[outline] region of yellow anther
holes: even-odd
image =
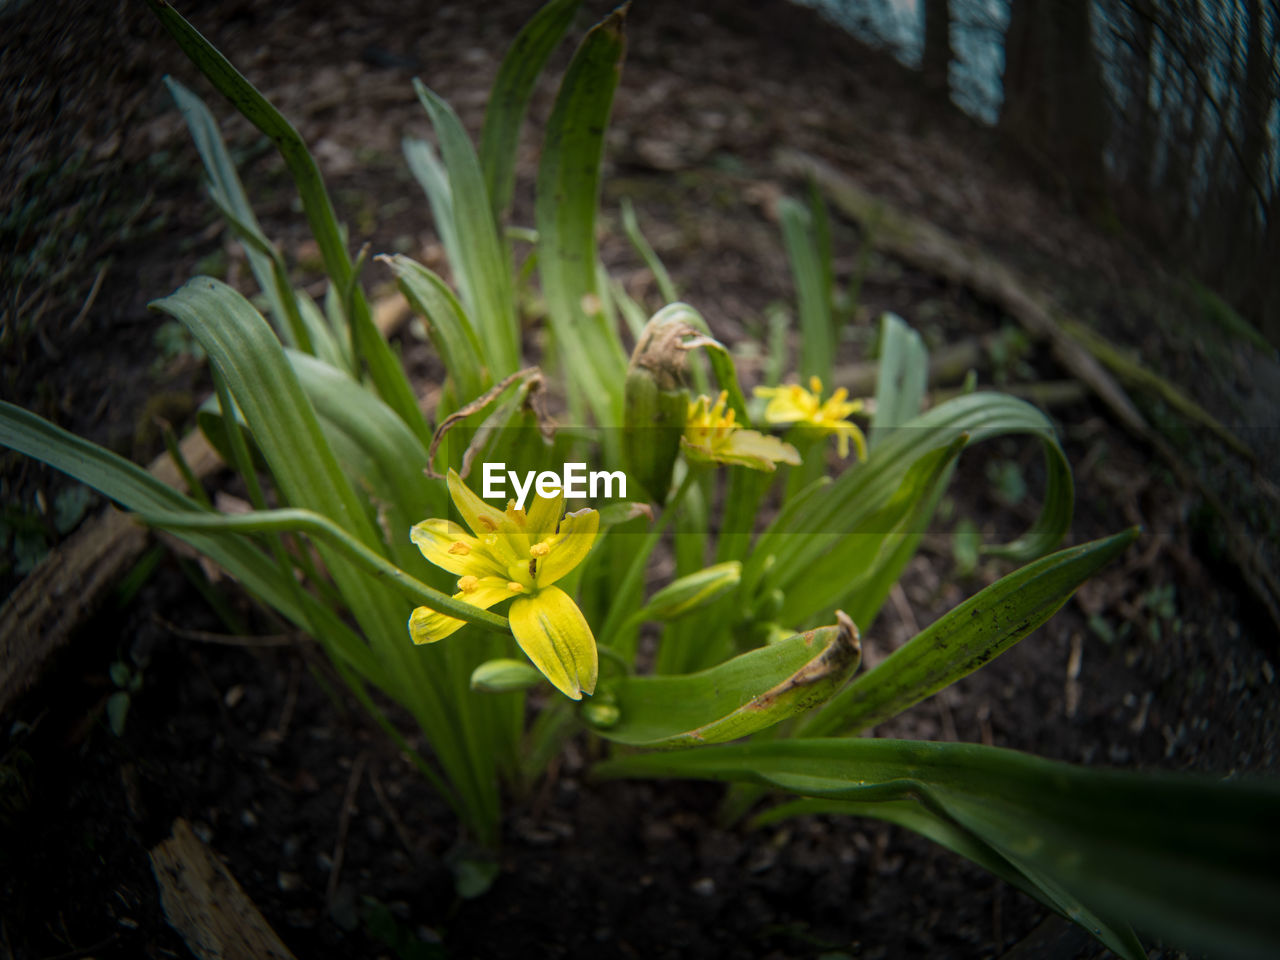
[[[458,587],[461,592],[466,593],[474,592],[478,586],[478,578],[473,575],[465,575],[458,580]]]
[[[810,377],[809,382],[811,392],[816,395],[820,395],[822,391],[822,381],[818,376],[814,375]]]
[[[466,543],[462,541],[455,541],[450,546],[448,552],[449,554],[466,556],[471,552],[471,547]]]
[[[550,551],[550,546],[547,542],[543,541],[530,546],[530,555],[535,558],[545,557]]]
[[[478,517],[479,524],[489,531],[495,531],[497,528],[497,524],[488,516],[482,515]]]
[[[515,581],[510,581],[507,586],[509,591],[513,593],[519,593],[524,592],[525,588],[524,585]]]

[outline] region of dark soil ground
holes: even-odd
[[[512,799],[498,881],[480,900],[458,900],[447,861],[457,839],[445,808],[346,695],[307,640],[227,642],[228,614],[255,636],[279,631],[225,582],[201,593],[192,563],[165,555],[137,592],[119,591],[5,724],[0,949],[16,958],[189,956],[161,910],[146,853],[181,815],[196,825],[296,956],[998,957],[1099,955],[1086,937],[983,871],[902,830],[868,821],[808,818],[758,832],[717,825],[718,787],[677,783],[595,783],[588,775],[593,744],[577,739],[529,797]],[[1138,238],[1101,233],[1017,162],[991,132],[920,94],[909,72],[783,2],[685,4],[656,0],[632,6],[628,55],[608,145],[602,246],[609,266],[650,309],[660,305],[653,279],[621,235],[617,200],[629,196],[681,292],[739,352],[744,379],[754,381],[767,307],[794,299],[775,215],[778,196],[804,188],[777,175],[772,151],[781,144],[818,152],[883,196],[1003,258],[1169,376],[1245,435],[1274,421],[1275,361],[1205,330]],[[144,308],[197,271],[251,283],[242,258],[199,190],[199,163],[159,78],[168,71],[206,96],[221,120],[262,223],[303,277],[317,282],[316,258],[281,164],[259,137],[210,94],[138,3],[28,5],[4,18],[5,151],[0,162],[0,255],[4,272],[3,395],[144,463],[162,449],[157,416],[182,430],[210,386],[188,344]],[[1052,622],[988,667],[875,733],[987,743],[1078,763],[1233,774],[1277,772],[1276,629],[1227,564],[1201,500],[1087,399],[1052,409],[1077,476],[1076,543],[1140,522],[1147,532],[1126,558],[1087,586]],[[294,122],[315,151],[354,242],[443,264],[425,201],[398,151],[402,133],[427,133],[408,81],[417,74],[452,102],[473,132],[502,52],[532,4],[329,4],[212,0],[183,9]],[[1010,441],[963,460],[942,519],[864,642],[868,667],[1006,568],[956,572],[949,530],[967,516],[991,539],[1012,535],[1035,514],[1039,451]],[[858,230],[836,219],[837,274],[844,282],[865,263],[859,308],[838,361],[864,360],[876,316],[889,309],[911,321],[934,347],[1011,328],[1009,319],[961,289],[863,249]],[[67,481],[10,455],[3,469],[9,590],[23,569],[71,525],[55,518]],[[1274,466],[1251,473],[1177,424],[1187,452],[1267,538]],[[1024,383],[1064,376],[1042,346],[983,355],[982,383]],[[122,737],[113,736],[104,717],[113,662],[144,664]],[[515,222],[527,223],[537,141],[527,130]],[[425,345],[407,335],[406,361],[433,390]],[[353,769],[361,771],[348,830],[338,827]],[[554,85],[542,85],[530,130],[548,113]]]

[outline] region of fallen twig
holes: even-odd
[[[172,836],[152,849],[149,856],[160,894],[161,904],[168,922],[181,936],[192,953],[201,960],[292,960],[293,956],[220,860],[202,843],[184,819],[174,821]]]

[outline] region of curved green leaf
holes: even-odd
[[[919,334],[893,313],[884,313],[881,319],[875,405],[868,444],[873,448],[880,442],[886,429],[906,424],[919,415],[927,386],[928,370],[928,355]]]
[[[495,377],[501,377],[520,369],[520,344],[510,266],[498,235],[483,177],[475,151],[457,115],[447,103],[415,78],[414,89],[430,117],[437,136],[450,188],[453,235],[461,261],[454,264],[455,270],[467,278],[462,288],[469,312],[478,325],[479,338]]]
[[[632,676],[601,682],[601,689],[593,701],[613,705],[617,711],[612,723],[593,728],[603,738],[633,746],[676,747],[728,741],[761,730],[822,703],[836,691],[857,668],[861,653],[857,628],[841,613],[839,625],[819,628],[745,653],[700,673],[678,675]]]
[[[604,136],[625,48],[622,26],[626,8],[620,8],[591,30],[580,45],[562,81],[547,127],[537,181],[535,215],[538,238],[538,264],[556,348],[570,372],[571,408],[580,417],[584,403],[593,411],[599,426],[621,425],[621,407],[626,361],[617,330],[607,324],[597,283],[595,227]]]
[[[489,97],[480,142],[479,155],[495,222],[501,219],[511,202],[514,187],[516,154],[520,129],[537,81],[547,61],[575,17],[582,0],[550,0],[522,28],[503,59]]]
[[[296,184],[310,229],[319,247],[329,277],[338,290],[351,292],[351,339],[357,355],[368,365],[369,373],[380,394],[425,443],[431,436],[397,358],[374,324],[365,295],[359,284],[331,201],[316,162],[293,126],[234,66],[165,0],[147,0],[148,5],[193,63],[239,112],[275,144]]]
[[[1202,777],[1121,772],[1077,767],[1009,750],[972,745],[854,738],[751,742],[672,753],[649,753],[612,759],[594,768],[598,776],[673,776],[753,782],[805,795],[861,802],[913,801],[983,841],[1032,880],[1047,898],[1078,902],[1115,924],[1110,937],[1096,927],[1092,931],[1123,956],[1143,956],[1118,924],[1121,919],[1187,948],[1220,956],[1267,957],[1280,952],[1280,874],[1274,867],[1280,860],[1280,785],[1275,782],[1221,782]]]
[[[16,406],[0,401],[0,445],[34,457],[98,490],[127,509],[138,512],[199,512],[204,509],[196,502],[163,483],[142,468],[97,445],[71,434]],[[245,537],[195,532],[177,533],[179,538],[226,569],[235,578],[300,629],[315,630],[334,655],[349,663],[363,678],[381,686],[388,684],[385,673],[370,649],[341,619],[291,582],[292,572],[282,572],[261,550]]]
[[[879,724],[982,667],[1047,621],[1083,582],[1125,550],[1139,536],[1138,527],[1115,535],[1060,551],[1009,574],[951,610],[841,692],[801,728],[804,735],[852,734]]]
[[[916,463],[960,443],[962,447],[1007,434],[1027,434],[1040,440],[1045,454],[1047,481],[1042,511],[1030,530],[1015,543],[985,549],[989,553],[1031,560],[1056,546],[1069,527],[1074,500],[1070,468],[1047,416],[1023,400],[997,393],[976,393],[957,398],[935,407],[904,425],[885,430],[883,439],[864,462],[848,469],[830,485],[806,499],[803,506],[778,518],[760,538],[744,569],[744,580],[759,598],[776,588],[786,593],[788,614],[794,622],[858,598],[839,577],[817,577],[814,572],[829,564],[831,569],[852,569],[835,563],[830,554],[842,536],[884,541],[869,556],[879,556],[883,571],[854,566],[860,577],[854,588],[874,578],[884,592],[887,577],[878,573],[903,565],[910,552],[890,550],[888,534],[922,535],[932,511],[927,500],[909,501],[899,491],[911,475],[927,475]],[[858,604],[861,622],[870,623],[882,597],[873,606]],[[900,527],[908,507],[918,511],[907,528]],[[868,546],[849,543],[843,549],[868,554]],[[887,509],[895,501],[902,510]]]
[[[470,320],[451,290],[437,274],[408,257],[398,254],[379,258],[395,272],[398,286],[416,313],[423,317],[427,325],[428,333],[456,386],[459,400],[465,403],[482,395],[493,383],[483,360],[483,352]]]

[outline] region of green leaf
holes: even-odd
[[[732,740],[766,728],[824,702],[855,671],[861,657],[857,628],[840,614],[841,624],[817,629],[744,653],[715,667],[694,674],[620,677],[612,681],[601,681],[601,688],[593,700],[616,706],[617,713],[609,726],[595,728],[600,737],[633,746],[675,747]]]
[[[442,279],[426,267],[403,255],[379,258],[395,272],[398,286],[412,307],[426,322],[429,335],[455,384],[459,399],[465,403],[482,395],[492,384],[474,328],[462,307]]]
[[[520,344],[510,266],[498,234],[482,172],[473,146],[456,114],[447,103],[415,78],[414,87],[433,124],[449,181],[454,236],[460,261],[454,264],[456,271],[468,278],[462,288],[469,312],[478,324],[478,335],[494,376],[499,378],[520,369]]]
[[[1083,582],[1120,554],[1138,537],[1139,530],[1134,528],[1112,536],[1060,551],[1011,573],[951,610],[833,698],[821,712],[800,728],[806,736],[856,733],[889,719],[988,663],[1046,622]]]
[[[814,228],[810,214],[803,205],[789,197],[783,197],[779,204],[779,213],[783,230],[783,237],[796,289],[800,322],[801,350],[798,372],[803,380],[815,375],[826,385],[830,385],[835,349],[835,336],[830,307],[831,297],[829,288],[824,289],[825,273],[817,243],[813,235]]]
[[[623,196],[620,204],[622,224],[627,235],[633,246],[640,255],[653,274],[662,298],[668,304],[675,303],[679,298],[676,288],[665,266],[642,232],[631,199]]]
[[[886,313],[881,317],[880,356],[877,372],[877,386],[869,442],[872,447],[883,440],[886,429],[904,425],[919,415],[927,386],[928,370],[927,352],[918,334],[893,313]]]
[[[407,536],[411,525],[427,517],[447,515],[448,499],[443,483],[426,479],[427,451],[410,429],[378,397],[337,368],[302,353],[285,352],[300,383],[315,408],[324,432],[331,443],[340,438],[345,449],[355,454],[342,456],[341,466],[356,490],[366,498],[376,513],[391,555],[399,566],[426,576],[433,571]]]
[[[364,292],[358,283],[340,226],[316,162],[293,126],[234,66],[165,0],[146,0],[150,8],[194,64],[241,114],[276,145],[298,189],[303,209],[332,283],[341,291],[351,291],[351,337],[355,354],[368,365],[369,374],[380,394],[425,443],[431,434],[397,358],[374,324]]]
[[[199,504],[163,483],[138,466],[101,447],[81,439],[16,406],[0,401],[0,444],[32,457],[72,476],[129,509],[137,512],[201,511]],[[226,569],[233,577],[300,628],[316,630],[331,646],[331,650],[371,682],[386,686],[383,671],[364,642],[332,613],[291,582],[293,574],[280,571],[261,551],[244,538],[201,533],[179,533],[179,538]]]
[[[520,129],[538,79],[547,61],[572,23],[582,0],[550,0],[524,26],[505,55],[489,97],[480,143],[479,154],[495,221],[499,221],[511,203],[514,188],[516,156]]]
[[[749,596],[760,598],[777,588],[788,594],[788,609],[793,617],[809,617],[850,598],[847,579],[813,576],[830,561],[829,554],[841,536],[869,537],[864,554],[878,557],[879,570],[856,568],[858,583],[876,582],[881,599],[886,588],[884,572],[906,563],[912,543],[897,551],[883,536],[886,532],[903,533],[916,538],[926,529],[933,501],[922,497],[913,501],[899,494],[909,475],[928,477],[931,471],[915,465],[923,458],[938,457],[958,443],[964,446],[1007,434],[1028,434],[1040,440],[1045,456],[1047,480],[1042,509],[1031,529],[1013,544],[984,548],[984,552],[1025,560],[1039,556],[1057,545],[1070,524],[1074,499],[1070,469],[1048,417],[1026,402],[999,393],[976,393],[949,400],[889,432],[863,463],[845,471],[832,484],[812,493],[796,508],[787,507],[761,537],[744,567],[743,578]],[[859,622],[869,624],[879,604],[859,603]],[[904,528],[901,524],[907,514],[887,508],[895,502],[904,510],[909,507],[917,511]]]
[[[251,269],[268,304],[277,328],[290,344],[312,353],[312,343],[290,286],[282,257],[262,231],[219,130],[216,120],[200,98],[172,77],[165,77],[165,83],[183,115],[204,165],[211,197],[233,231],[240,239]]]
[[[445,614],[501,632],[508,631],[506,619],[428,587],[388,562],[325,517],[305,509],[254,510],[236,514],[220,514],[203,511],[176,512],[162,511],[141,513],[141,518],[151,525],[175,531],[217,531],[237,533],[304,533],[334,546],[355,564],[394,587],[413,602]]]
[[[597,285],[595,227],[604,136],[626,44],[622,31],[625,8],[620,8],[586,34],[563,79],[547,127],[537,181],[535,216],[538,235],[538,264],[556,349],[570,372],[571,409],[580,417],[584,403],[594,412],[598,425],[615,426],[622,422],[622,392],[627,364],[617,331],[606,322]]]
[[[786,580],[778,584],[786,596],[778,617],[785,623],[802,623],[833,605],[852,602],[862,623],[870,623],[922,536],[937,501],[950,478],[956,460],[969,439],[963,433],[946,446],[925,450],[911,462],[894,487],[878,487],[874,495],[853,504],[841,521],[851,527],[847,533],[825,534],[818,529],[804,535],[806,556],[813,556],[818,569],[842,572],[837,576],[814,576],[812,566],[807,576],[795,576],[797,569],[789,570]]]
[[[342,471],[313,408],[270,328],[245,299],[223,283],[198,277],[152,306],[182,321],[202,343],[217,373],[225,380],[286,503],[326,517],[372,553],[384,549],[377,528]],[[319,552],[340,594],[348,604],[383,668],[384,688],[414,713],[464,800],[463,815],[486,832],[494,829],[498,801],[492,773],[477,770],[494,758],[467,750],[458,738],[456,716],[451,716],[455,690],[465,689],[466,676],[454,679],[430,666],[439,653],[416,650],[408,640],[406,623],[410,609],[405,599],[369,575],[328,544],[320,544]]]
[[[123,736],[131,699],[129,693],[124,691],[117,691],[108,698],[106,706],[110,729],[117,738]]]
[[[1221,782],[1201,777],[1133,773],[1075,767],[1013,751],[966,744],[864,739],[814,739],[754,742],[673,753],[640,754],[607,761],[594,769],[598,776],[675,776],[756,783],[810,796],[874,803],[912,801],[982,841],[1035,883],[1042,899],[1071,915],[1070,904],[1078,904],[1108,924],[1091,930],[1124,957],[1144,956],[1121,921],[1165,938],[1181,948],[1234,957],[1267,957],[1280,952],[1280,916],[1273,907],[1280,899],[1280,831],[1277,827],[1280,787],[1276,782]]]

